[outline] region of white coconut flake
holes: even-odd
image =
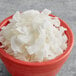
[[[14,14],[13,19],[14,20],[18,22],[20,19],[20,12],[18,11]]]
[[[58,27],[60,26],[60,22],[58,18],[59,17],[55,17],[55,19],[53,19],[53,24],[54,22],[53,26],[54,24],[57,28]]]
[[[20,27],[20,26],[16,28],[17,31],[23,34],[28,34],[29,32],[27,27],[24,26]]]
[[[22,43],[28,44],[28,43],[31,39],[32,38],[28,35],[29,36],[23,35],[21,35],[21,34],[17,36],[17,40]]]
[[[11,47],[14,52],[14,53],[21,52],[20,48],[16,43],[15,41],[16,37],[14,35],[11,39]]]
[[[51,14],[51,11],[47,9],[45,9],[40,13],[47,15]]]

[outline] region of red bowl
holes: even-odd
[[[73,34],[71,30],[67,24],[59,18],[60,22],[61,22],[61,26],[65,27],[66,29],[67,27],[67,31],[65,32],[68,38],[68,43],[67,41],[68,47],[67,48],[62,55],[59,56],[54,59],[50,60],[46,62],[42,62],[38,63],[40,62],[37,63],[33,62],[34,63],[30,62],[27,62],[19,60],[16,59],[8,54],[1,48],[0,49],[0,56],[9,73],[13,76],[54,76],[58,73],[62,66],[64,64],[68,57],[71,51],[73,46],[74,40]],[[12,16],[11,16],[7,18],[0,23],[0,28],[7,25],[9,23],[9,19],[12,19]],[[49,16],[54,16],[50,14]]]

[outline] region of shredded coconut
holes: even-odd
[[[58,56],[62,54],[63,52],[67,47],[67,37],[65,33],[64,33],[67,29],[60,25],[60,19],[59,21],[58,17],[53,17],[48,15],[52,12],[50,10],[46,9],[45,9],[40,13],[39,11],[35,10],[31,10],[25,11],[22,13],[21,13],[18,11],[16,12],[12,18],[12,19],[8,20],[11,22],[6,26],[2,27],[2,31],[0,33],[0,41],[2,44],[1,48],[3,48],[7,46],[8,48],[4,50],[8,53],[13,56],[17,59],[24,60],[22,61],[35,62],[41,62],[53,59]]]

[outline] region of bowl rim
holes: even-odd
[[[67,57],[70,52],[71,52],[74,42],[74,37],[72,31],[68,25],[69,24],[67,24],[62,20],[59,18],[60,21],[65,24],[68,31],[70,32],[71,40],[70,44],[64,52],[64,53],[54,59],[44,62],[36,62],[38,63],[34,62],[29,62],[23,61],[16,59],[5,52],[4,49],[0,48],[0,52],[1,56],[5,57],[6,59],[11,61],[12,62],[16,64],[22,65],[26,66],[24,65],[31,66],[42,66],[51,65],[56,63],[60,61],[66,57],[66,55]],[[5,25],[6,25],[9,20],[10,19],[11,19],[13,15],[12,15],[8,17],[3,20],[0,24],[0,29]],[[48,16],[50,16],[57,17],[51,14]]]

